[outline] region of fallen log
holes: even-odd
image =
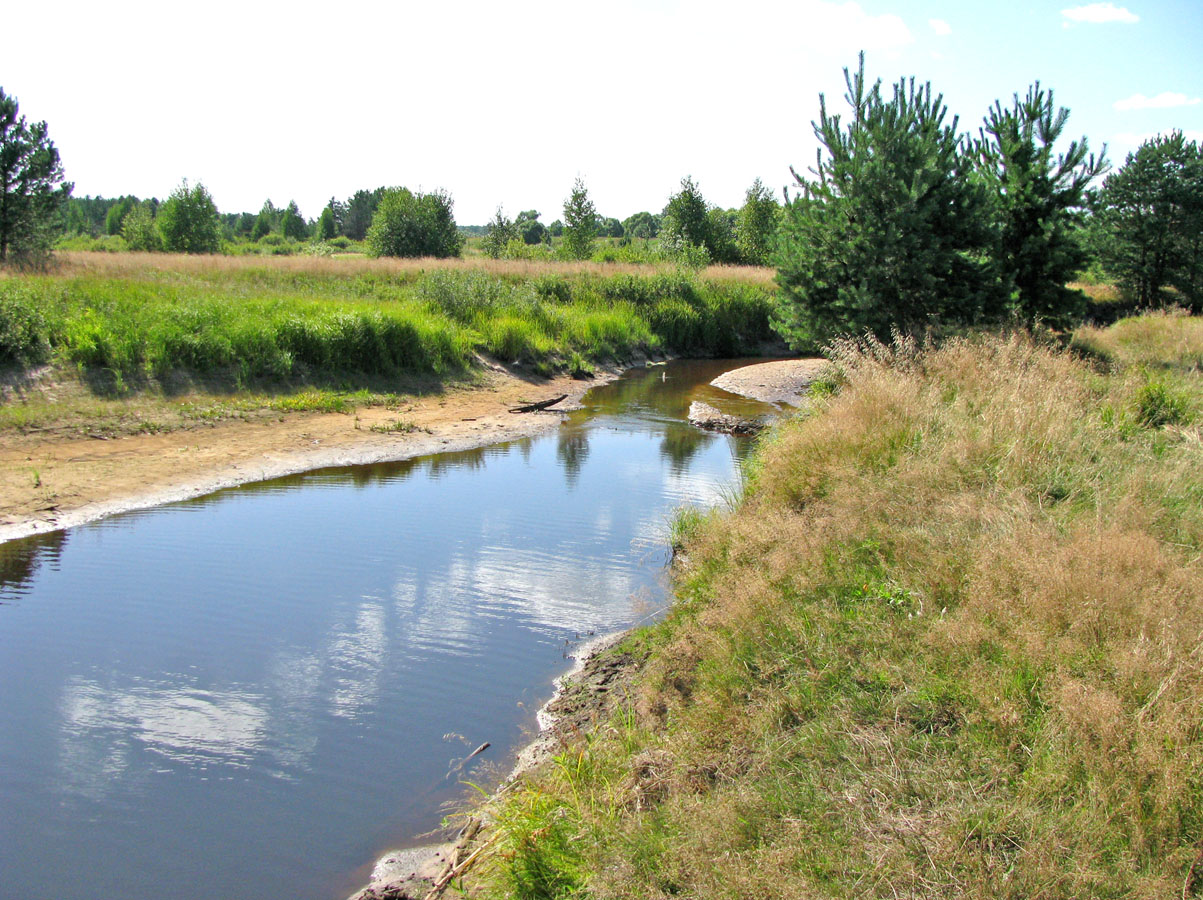
[[[531,404],[509,409],[509,413],[529,413],[544,410],[559,403],[567,398],[567,394],[550,399]]]

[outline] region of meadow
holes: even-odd
[[[738,500],[728,511],[684,511],[674,525],[676,601],[664,622],[635,633],[619,649],[641,660],[629,690],[597,727],[495,802],[496,829],[470,892],[477,896],[529,898],[1073,897],[1191,897],[1203,892],[1203,431],[1203,320],[1179,315],[1150,315],[1077,331],[1071,349],[1021,333],[957,337],[929,347],[910,341],[842,340],[828,348],[833,368],[806,411],[775,429],[759,446]]]
[[[245,404],[250,397],[271,395],[273,408],[289,408],[278,397],[301,394],[314,407],[370,401],[413,386],[472,381],[486,358],[539,376],[567,372],[586,377],[598,366],[659,354],[727,356],[753,352],[770,339],[771,271],[751,268],[713,268],[696,273],[663,266],[475,260],[414,260],[302,257],[211,257],[67,252],[58,254],[53,272],[0,276],[0,366],[30,369],[50,362],[63,378],[75,374],[100,401],[203,391]],[[57,414],[31,391],[23,403],[1,406],[0,424],[45,424]]]

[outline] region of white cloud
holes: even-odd
[[[941,19],[933,18],[928,20],[929,25],[936,34],[940,36],[946,36],[952,33],[952,27],[945,21]]]
[[[1131,12],[1125,7],[1116,7],[1112,2],[1100,2],[1061,10],[1063,18],[1067,21],[1063,23],[1067,28],[1072,24],[1082,23],[1099,24],[1115,22],[1126,24],[1133,24],[1139,21],[1139,17]]]
[[[880,50],[895,50],[914,42],[914,38],[906,24],[899,16],[892,14],[871,15],[865,12],[859,3],[830,4],[819,2],[809,9],[811,43],[822,46],[831,46],[832,40],[867,51]]]
[[[1197,105],[1203,101],[1200,97],[1188,98],[1186,94],[1178,92],[1163,92],[1153,97],[1148,97],[1139,93],[1135,94],[1128,98],[1116,101],[1112,106],[1117,110],[1124,111],[1150,109],[1158,109]]]

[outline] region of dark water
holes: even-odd
[[[437,825],[445,802],[463,796],[461,779],[488,778],[481,761],[505,762],[566,664],[564,649],[584,633],[614,631],[655,613],[664,603],[667,523],[675,506],[716,503],[733,487],[743,444],[693,429],[682,420],[690,399],[734,402],[705,384],[732,363],[679,363],[640,371],[588,395],[586,410],[543,438],[394,464],[325,471],[235,489],[50,535],[0,545],[0,897],[119,898],[340,898],[356,887],[371,859]],[[448,772],[484,740],[494,747],[455,776]]]

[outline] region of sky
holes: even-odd
[[[306,217],[315,219],[328,200],[383,185],[450,192],[459,224],[485,224],[499,206],[510,216],[535,208],[547,224],[558,218],[575,179],[582,178],[600,214],[621,219],[641,210],[659,211],[688,175],[711,204],[737,208],[756,177],[777,193],[814,163],[820,92],[833,110],[843,106],[843,72],[865,51],[867,74],[889,85],[904,76],[931,83],[965,131],[976,133],[988,108],[1041,81],[1071,113],[1063,142],[1083,137],[1117,166],[1148,137],[1178,129],[1203,142],[1203,7],[1195,0],[1122,0],[1118,2],[965,0],[826,2],[822,0],[611,0],[606,4],[539,0],[508,4],[478,0],[320,4],[215,0],[199,3],[61,1],[50,18],[37,4],[10,4],[1,12],[6,38],[0,47],[0,87],[16,98],[29,121],[46,121],[76,195],[165,197],[185,179],[203,182],[223,212],[257,211],[268,198],[280,207],[295,199]]]

